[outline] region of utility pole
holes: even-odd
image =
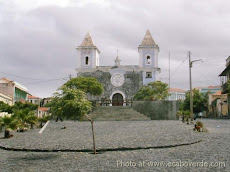
[[[169,92],[170,90],[170,50],[169,52]]]
[[[189,58],[189,71],[190,85],[190,112],[191,124],[193,121],[193,95],[192,84],[192,80],[191,71],[192,65],[195,61],[196,62],[200,61],[205,62],[201,59],[191,61],[191,53],[189,50],[188,54]]]
[[[193,120],[193,100],[192,85],[192,81],[191,70],[192,66],[191,57],[191,53],[189,50],[188,54],[189,58],[189,71],[190,85],[190,114],[191,124]]]

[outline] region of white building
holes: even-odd
[[[30,95],[28,97],[28,102],[39,105],[40,107],[41,101],[42,99],[38,97]]]
[[[13,101],[11,97],[3,94],[1,92],[0,94],[0,101],[2,101],[7,104],[11,106],[13,105]],[[0,112],[0,117],[5,117],[3,116],[8,115],[8,113],[6,112]]]
[[[169,93],[170,93],[170,97],[169,95],[168,100],[185,100],[185,97],[186,91],[182,89],[174,88],[170,88]]]
[[[37,117],[40,118],[45,117],[45,116],[49,115],[49,107],[38,107],[36,114]]]

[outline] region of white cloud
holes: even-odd
[[[230,25],[228,5],[230,1],[216,1],[204,0],[200,1],[196,0],[191,1],[175,0],[157,0],[153,1],[125,0],[120,1],[110,0],[84,0],[78,1],[72,0],[5,0],[0,1],[0,52],[1,70],[10,73],[36,78],[48,79],[66,77],[70,74],[75,74],[75,70],[77,54],[75,49],[81,42],[87,32],[90,31],[95,43],[101,51],[100,60],[102,65],[113,65],[116,54],[116,50],[119,49],[119,55],[121,59],[121,64],[138,64],[138,53],[137,48],[140,44],[144,36],[147,29],[149,29],[155,41],[160,46],[159,61],[159,65],[162,69],[161,78],[167,78],[163,81],[167,82],[168,72],[168,52],[171,51],[171,72],[172,74],[187,56],[187,51],[192,51],[192,59],[202,58],[205,59],[220,57],[222,58],[198,65],[194,65],[193,72],[193,76],[194,86],[215,85],[219,83],[218,75],[224,68],[225,59],[230,55],[229,45],[230,35],[229,29]],[[188,62],[186,61],[175,73],[172,79],[172,87],[185,88],[189,88],[188,79]],[[57,82],[49,83],[49,82],[27,87],[32,90],[34,95],[50,96],[56,89],[61,84]],[[30,82],[30,81],[17,78],[11,78],[25,84]]]

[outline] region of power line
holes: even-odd
[[[0,72],[0,73],[5,74],[7,75],[16,77],[21,78],[33,80],[45,80],[43,79],[36,79],[27,77],[21,76],[16,75],[3,72]]]
[[[203,62],[214,60],[219,59],[226,58],[226,56],[221,56],[223,57],[218,57],[207,59]]]
[[[28,77],[22,76],[11,74],[4,72],[0,72],[0,73],[5,74],[7,75],[16,77],[30,80],[39,80],[43,82],[45,81],[56,80],[57,80],[57,78],[55,79],[56,78],[52,79],[37,79]],[[59,77],[58,79],[60,79]]]
[[[29,83],[23,84],[25,85],[29,85],[42,83],[47,82],[54,81],[63,80],[67,80],[65,79],[70,77],[63,77],[65,78],[52,79],[38,82]]]
[[[68,77],[59,78],[53,79],[38,79],[22,76],[16,75],[3,72],[0,72],[0,73],[16,77],[25,79],[34,80],[38,80],[38,82],[29,83],[23,84],[25,85],[29,85],[42,83],[47,82],[61,80],[69,80],[66,78],[70,78]]]
[[[171,77],[172,78],[177,71],[186,60],[188,57],[186,57],[182,62],[176,69],[172,74]]]
[[[25,79],[33,80],[37,80],[40,82],[35,82],[33,83],[38,83],[51,81],[60,80],[66,80],[66,78],[68,78],[71,76],[72,77],[71,73],[69,76],[69,77],[57,78],[51,79],[38,79],[22,76],[16,75],[4,72],[0,72],[0,73],[12,76]],[[34,84],[32,83],[26,83],[29,84]]]

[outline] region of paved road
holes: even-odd
[[[202,142],[193,145],[162,149],[152,149],[129,151],[123,151],[105,152],[101,154],[94,155],[89,153],[63,152],[50,153],[38,152],[20,152],[0,150],[0,171],[88,171],[172,171],[230,171],[229,163],[230,157],[230,120],[210,120],[202,119],[206,127],[210,131],[207,133],[194,133],[190,131],[192,127],[177,121],[133,121],[135,122],[128,121],[95,123],[95,129],[97,132],[97,144],[103,147],[118,147],[122,145],[133,147],[140,145],[145,147],[149,144],[155,145],[176,143],[184,141],[191,141],[186,135],[191,135],[193,140],[203,138]],[[77,125],[67,121],[66,123],[58,124],[53,123],[43,134],[47,131],[47,136],[55,127],[59,128],[62,124],[67,125],[67,130],[58,130],[53,133],[57,133],[66,132],[71,129],[71,125]],[[79,133],[84,133],[90,131],[90,126],[86,123],[77,123],[79,127],[75,131]],[[43,143],[50,144],[49,148],[53,148],[63,146],[58,138],[57,141],[52,142],[48,141]],[[27,133],[16,133],[15,137],[21,138],[23,134],[27,134],[26,139],[33,136],[36,137],[35,130]],[[0,139],[0,144],[8,144],[8,146],[12,146],[17,143],[13,140]],[[66,144],[67,148],[71,142],[70,138],[74,136],[66,133],[62,134],[63,138],[67,139]],[[29,147],[36,139],[22,141],[23,144]],[[40,141],[38,137],[37,145],[43,146]],[[151,139],[155,140],[156,143],[150,143]],[[53,136],[50,133],[50,136],[53,140]],[[152,132],[152,136],[147,134]],[[137,141],[133,141],[134,136]],[[89,133],[86,137],[90,137]],[[99,140],[103,138],[103,142]],[[110,133],[116,133],[111,135]],[[76,148],[82,148],[80,146]],[[99,134],[101,132],[105,133]],[[118,138],[120,134],[120,139]]]

